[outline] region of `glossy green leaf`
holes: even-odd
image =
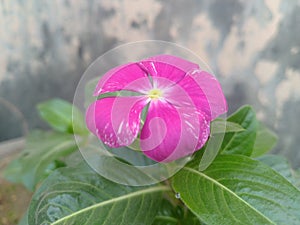
[[[211,133],[212,135],[220,133],[224,133],[237,132],[245,131],[245,130],[241,125],[237,123],[224,120],[220,119],[217,119],[211,122]]]
[[[82,165],[76,168],[60,168],[50,175],[33,197],[29,211],[29,224],[36,225],[40,224],[49,225],[56,225],[65,224],[80,225],[84,224],[93,225],[110,225],[114,224],[123,225],[151,225],[161,202],[162,192],[169,190],[169,187],[159,185],[155,186],[136,187],[130,186],[124,186],[107,180],[96,173],[86,165]]]
[[[268,155],[264,155],[258,158],[257,159],[261,162],[267,165],[273,169],[284,177],[291,182],[291,183],[296,184],[296,179],[294,176],[294,172],[291,166],[286,158],[280,155],[276,155],[266,154]]]
[[[271,150],[276,144],[278,139],[276,134],[266,127],[263,124],[259,123],[257,133],[255,142],[252,154],[251,156],[253,157],[257,157],[262,155]]]
[[[57,133],[52,133],[37,131],[32,133],[27,137],[25,149],[21,153],[19,157],[11,162],[6,168],[4,172],[4,175],[6,179],[12,182],[19,183],[23,183],[26,188],[33,191],[38,183],[46,177],[54,170],[59,167],[65,166],[63,165],[65,164],[61,161],[59,159],[68,155],[75,151],[77,148],[73,135],[69,134]]]
[[[206,169],[213,161],[218,154],[222,145],[222,142],[226,133],[233,133],[245,131],[245,130],[242,126],[237,123],[227,121],[220,119],[215,119],[211,124],[211,134],[209,140],[206,145],[203,149],[203,155],[199,164],[199,170],[202,171]]]
[[[292,181],[292,171],[291,167],[288,162],[287,159],[282,156],[278,155],[276,155],[266,154],[268,155],[264,155],[258,158],[257,159],[261,162],[267,165],[276,171],[287,179],[287,180]]]
[[[81,112],[74,106],[72,104],[61,99],[53,99],[39,104],[38,103],[37,108],[40,116],[55,130],[61,132],[70,133],[83,134],[87,134],[89,133],[85,125],[85,121],[83,116]]]
[[[181,199],[204,223],[214,225],[231,225],[276,224],[283,224],[296,225],[300,224],[300,191],[282,176],[269,167],[260,162],[241,155],[219,155],[211,165],[203,172],[198,171],[198,162],[195,160],[173,177],[173,188],[180,195]]]
[[[218,154],[223,151],[223,153],[228,154],[239,154],[250,155],[252,151],[255,139],[256,125],[256,117],[254,112],[250,106],[244,106],[228,118],[227,121],[218,118],[211,123],[211,133],[210,137],[203,150],[203,155],[199,164],[199,170],[202,171],[206,169],[213,161]]]
[[[256,137],[257,125],[256,115],[252,107],[248,106],[243,106],[241,108],[228,118],[228,122],[233,122],[241,125],[245,130],[241,132],[230,133],[226,133],[224,137],[223,143],[221,149],[222,153],[227,154],[239,154],[243,155],[250,156],[253,150],[254,145]]]

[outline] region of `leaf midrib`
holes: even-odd
[[[170,191],[171,189],[170,187],[164,186],[160,186],[156,187],[153,187],[146,189],[141,190],[124,195],[111,199],[107,200],[91,206],[87,207],[76,212],[65,217],[61,218],[50,225],[55,225],[60,223],[73,217],[90,210],[96,209],[96,208],[111,204],[113,204],[117,202],[120,202],[127,199],[141,195],[162,191]]]
[[[210,181],[216,185],[223,189],[231,194],[239,200],[241,201],[250,208],[256,212],[262,217],[264,218],[272,224],[274,224],[274,225],[276,224],[267,217],[260,212],[255,208],[252,206],[247,202],[240,197],[235,193],[228,188],[217,181],[206,175],[207,174],[202,173],[199,171],[192,168],[186,167],[184,167],[183,170],[187,170],[188,171],[196,174]]]

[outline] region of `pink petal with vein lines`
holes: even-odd
[[[199,68],[199,66],[198,65],[188,61],[179,58],[174,56],[168,55],[160,55],[158,56],[152,57],[148,59],[143,60],[139,62],[140,67],[147,72],[150,76],[155,77],[163,77],[168,79],[171,81],[175,82],[175,83],[183,79],[187,72]]]
[[[212,120],[219,116],[227,111],[227,107],[226,100],[223,93],[220,85],[216,78],[208,73],[204,71],[194,70],[193,74],[188,74],[180,81],[175,85],[165,91],[165,98],[171,103],[175,105],[183,107],[196,106],[197,110],[204,112],[207,117],[207,119]]]
[[[128,97],[111,97],[105,98],[98,100],[91,104],[87,110],[86,115],[86,119],[87,127],[105,144],[111,147],[116,147],[127,146],[131,144],[136,138],[140,129],[140,125],[141,113],[144,107],[149,101],[147,97],[141,97],[132,96]]]
[[[113,92],[123,90],[135,91],[138,92],[144,89],[143,87],[149,87],[150,83],[146,73],[135,63],[130,63],[120,66],[119,66],[110,70],[106,73],[104,75],[99,81],[94,92],[94,96],[97,96],[101,94],[109,92]],[[135,83],[132,85],[130,84]]]
[[[201,89],[208,101],[211,112],[211,120],[215,119],[217,117],[222,114],[223,114],[228,111],[227,103],[220,84],[216,78],[207,72],[205,71],[195,70],[190,76],[195,80]],[[192,94],[195,96],[196,94],[197,93]],[[190,93],[192,92],[187,92]]]
[[[194,108],[177,108],[166,102],[158,100],[151,102],[148,111],[145,123],[141,132],[141,148],[145,155],[154,160],[160,162],[169,162],[191,154],[197,150],[196,146],[203,146],[203,145],[207,139],[209,132],[209,122],[204,124],[208,127],[203,131],[198,130],[204,127],[199,125],[199,121],[197,113]]]
[[[168,88],[164,90],[164,96],[167,101],[172,104],[178,107],[189,107],[189,108],[193,107],[196,111],[201,112],[206,114],[208,120],[210,120],[211,116],[210,106],[208,100],[202,90],[194,79],[189,76],[187,76],[179,82]]]

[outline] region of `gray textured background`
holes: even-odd
[[[294,165],[299,165],[300,159],[299,145],[300,141],[300,129],[299,125],[300,105],[300,0],[255,0],[251,1],[241,0],[171,0],[167,1],[157,0],[90,0],[86,1],[66,0],[30,0],[8,1],[0,1],[0,141],[24,135],[30,129],[46,126],[38,118],[35,108],[36,103],[54,97],[61,97],[65,99],[72,100],[77,83],[85,70],[92,61],[108,50],[123,43],[148,39],[154,39],[175,42],[192,50],[207,62],[221,81],[229,103],[230,113],[243,104],[250,104],[254,106],[260,119],[279,134],[280,139],[275,151],[287,155]]]

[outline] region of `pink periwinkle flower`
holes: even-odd
[[[169,162],[190,155],[201,148],[207,142],[210,132],[210,122],[217,117],[227,111],[227,104],[220,85],[216,78],[207,72],[200,69],[198,65],[175,56],[169,55],[158,55],[144,60],[119,66],[108,71],[99,81],[94,92],[95,97],[103,94],[120,92],[131,93],[130,96],[119,95],[100,98],[91,104],[88,108],[86,114],[87,127],[105,144],[113,148],[131,145],[138,136],[140,140],[140,148],[147,157],[159,162]],[[146,118],[142,121],[142,112],[147,107]]]

